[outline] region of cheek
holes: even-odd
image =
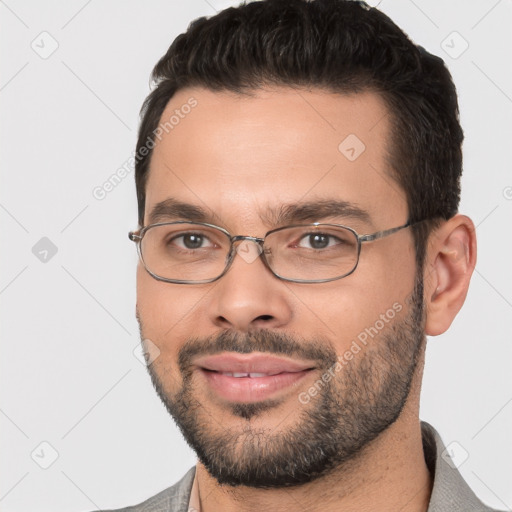
[[[137,306],[146,337],[152,337],[159,338],[158,334],[164,329],[163,320],[169,314],[171,314],[173,308],[171,306],[172,302],[166,299],[168,292],[163,285],[165,284],[156,280],[149,275],[139,262],[137,270]]]
[[[177,363],[178,352],[182,342],[176,334],[180,323],[179,319],[185,315],[181,310],[182,303],[173,291],[172,285],[157,281],[148,274],[140,263],[137,270],[137,309],[142,330],[142,335],[145,340],[149,340],[156,356],[151,365],[151,372],[159,382],[166,394],[175,393],[182,385],[181,378]]]
[[[338,353],[346,351],[354,340],[367,337],[369,341],[379,339],[379,334],[389,329],[391,325],[401,317],[409,307],[406,300],[414,288],[415,264],[413,254],[407,249],[399,254],[391,252],[373,253],[361,258],[359,266],[353,274],[341,280],[323,284],[318,288],[303,288],[294,292],[300,300],[302,310],[300,323],[303,328],[302,332],[307,332],[312,335],[321,333],[332,339]]]
[[[158,281],[149,275],[140,263],[137,269],[137,307],[143,330],[143,336],[155,343],[160,351],[161,360],[168,366],[176,360],[178,351],[189,337],[201,332],[200,319],[204,317],[200,311],[206,291],[198,287],[194,289],[185,285],[178,285]]]
[[[348,349],[354,339],[369,326],[373,324],[379,318],[379,314],[386,311],[393,304],[392,300],[389,304],[387,298],[380,296],[361,284],[359,280],[352,283],[349,276],[340,281],[322,285],[322,289],[304,291],[295,294],[300,300],[299,326],[298,331],[303,335],[311,338],[317,335],[322,335],[330,339],[337,353],[341,355]]]
[[[160,353],[156,366],[168,365],[176,355],[179,345],[176,341],[176,331],[180,323],[180,319],[184,317],[186,313],[183,309],[184,304],[177,295],[171,284],[158,281],[151,277],[139,263],[137,271],[137,308],[141,324],[143,337],[152,341],[158,348]]]
[[[416,271],[415,253],[412,239],[407,232],[403,231],[386,238],[363,246],[360,261],[356,272],[360,273],[361,283],[360,291],[362,296],[366,297],[370,304],[384,306],[388,303],[392,304],[397,301],[404,305],[407,298],[413,291]]]

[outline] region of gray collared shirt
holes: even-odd
[[[438,432],[426,422],[421,423],[425,459],[434,479],[432,492],[429,503],[428,512],[498,512],[486,506],[476,496],[464,480],[447,452]],[[195,477],[195,467],[192,467],[179,482],[144,502],[135,506],[116,510],[110,512],[195,512],[195,508],[189,508],[192,489]]]

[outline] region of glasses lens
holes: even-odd
[[[230,247],[229,237],[223,232],[217,229],[193,223],[177,223],[151,226],[144,234],[140,247],[142,259],[148,271],[159,277],[170,280],[194,282],[213,279],[219,276],[224,270]]]
[[[273,232],[267,236],[265,244],[265,254],[267,262],[274,272],[285,279],[311,281],[339,278],[352,272],[357,265],[358,255],[358,241],[356,235],[351,230],[326,224],[321,225],[290,227]]]

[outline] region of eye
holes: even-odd
[[[298,244],[299,247],[305,247],[315,249],[322,249],[343,243],[344,242],[335,236],[323,233],[310,233],[303,236],[300,240]]]
[[[201,234],[195,233],[183,233],[176,236],[169,240],[169,243],[173,243],[179,247],[179,248],[192,250],[197,249],[212,247],[213,245],[207,237]]]

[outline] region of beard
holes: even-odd
[[[358,456],[368,444],[393,424],[398,418],[407,400],[426,339],[424,334],[423,281],[418,275],[413,292],[406,302],[410,305],[404,317],[389,323],[386,329],[373,338],[326,383],[320,376],[334,367],[339,359],[331,341],[321,338],[305,340],[264,329],[244,334],[228,330],[214,336],[188,339],[179,352],[178,363],[182,380],[180,388],[174,394],[166,391],[164,380],[168,370],[162,369],[160,376],[154,363],[147,366],[155,389],[187,441],[209,473],[220,484],[270,489],[302,485],[339,469]],[[206,405],[206,397],[197,392],[191,362],[195,356],[220,353],[224,351],[243,353],[260,352],[283,355],[317,361],[321,388],[305,403],[297,398],[296,418],[290,428],[255,427],[255,421],[290,398],[247,403],[223,404],[239,422],[233,428],[220,424]],[[142,325],[139,318],[142,339]]]

